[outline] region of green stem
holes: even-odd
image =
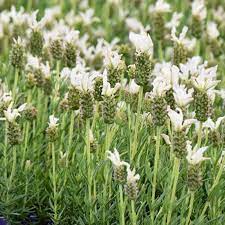
[[[90,126],[90,121],[88,118],[86,121],[86,149],[87,165],[87,169],[88,185],[88,193],[89,207],[90,223],[91,225],[93,221],[92,208],[92,177],[91,170],[92,172],[91,163],[90,144],[90,140],[89,136]]]
[[[201,214],[199,218],[199,222],[201,222],[204,217],[204,215],[209,205],[209,202],[206,202],[203,209]]]
[[[201,48],[201,44],[200,40],[197,39],[196,47],[195,51],[196,49],[195,54],[198,56],[200,54]]]
[[[106,224],[106,212],[107,198],[108,190],[107,186],[108,188],[109,178],[109,167],[110,166],[106,165],[104,171],[104,179],[105,181],[103,185],[104,185],[103,188],[103,203],[104,201],[103,206],[103,224]],[[108,124],[106,124],[106,131],[105,144],[105,148],[103,154],[105,159],[107,156],[107,151],[109,150],[110,144],[110,128]]]
[[[158,41],[158,56],[161,61],[163,60],[163,56],[162,43],[161,41]]]
[[[215,180],[214,181],[212,186],[209,191],[209,194],[212,192],[219,182],[220,179],[224,169],[225,157],[225,156],[224,156],[220,165],[220,167]]]
[[[24,144],[21,163],[21,168],[23,168],[26,156],[26,154],[28,143],[29,133],[30,123],[28,120],[25,125],[25,133]]]
[[[27,11],[30,12],[32,8],[32,1],[34,0],[28,0],[27,3]]]
[[[97,119],[99,115],[99,103],[100,102],[96,101],[95,111],[94,114],[91,127],[92,131],[94,129],[96,122]]]
[[[55,112],[56,104],[57,100],[59,96],[60,84],[60,63],[61,65],[60,60],[57,60],[56,67],[56,74],[55,85],[55,89],[54,93],[55,92],[54,98],[53,100],[54,110]]]
[[[29,175],[26,174],[25,190],[24,197],[23,208],[25,211],[26,207],[27,200],[28,194],[28,188],[29,182],[28,181],[28,177],[27,176]],[[26,172],[27,174],[27,171]]]
[[[171,196],[168,212],[167,219],[167,224],[171,224],[170,223],[172,212],[173,206],[172,208],[175,199],[176,189],[179,176],[179,169],[180,161],[179,159],[175,157],[174,162],[173,175],[172,173],[173,184]]]
[[[7,56],[8,54],[9,38],[8,35],[5,35],[4,40],[4,56]]]
[[[12,93],[14,101],[15,101],[16,90],[17,88],[18,83],[19,73],[18,69],[15,69],[15,75],[13,89]]]
[[[157,127],[157,131],[156,148],[154,162],[153,178],[152,191],[151,205],[154,207],[155,200],[155,196],[157,180],[157,176],[159,160],[160,145],[161,133],[161,128],[159,127]],[[152,210],[151,216],[152,222],[154,219],[154,210]]]
[[[4,156],[4,165],[5,171],[4,169],[5,183],[7,180],[7,176],[8,178],[7,173],[8,160],[7,153],[7,147],[8,141],[7,137],[8,127],[8,123],[6,120],[5,125],[5,135],[4,146],[5,144],[4,149],[4,154],[3,152]]]
[[[124,218],[125,211],[125,207],[123,197],[123,189],[121,183],[119,186],[119,194],[120,198],[119,205],[120,219],[120,225],[125,225],[125,216]]]
[[[142,99],[143,93],[143,87],[140,87],[139,91],[138,100],[137,117],[136,116],[135,127],[133,141],[131,155],[131,161],[133,160],[135,156],[137,151],[138,141],[138,135],[140,122],[141,114]]]
[[[219,170],[215,179],[212,186],[209,191],[208,196],[211,194],[214,189],[218,184],[222,175],[224,169],[225,157],[223,157],[222,162],[221,162]],[[204,216],[205,212],[207,209],[210,203],[207,200],[206,202],[203,209],[201,214],[199,218],[199,221],[203,221],[202,220]]]
[[[71,0],[72,8],[73,6],[73,11],[76,12],[77,6],[77,0]]]
[[[202,128],[203,124],[204,123],[200,122],[198,133],[198,135],[197,146],[200,147],[201,146],[202,136]]]
[[[11,173],[9,181],[9,185],[8,186],[10,190],[12,182],[14,176],[15,176],[16,169],[17,157],[17,151],[15,146],[13,149],[13,162],[12,166]]]
[[[189,204],[189,208],[188,215],[187,216],[185,225],[189,225],[192,212],[193,208],[194,198],[194,192],[191,192],[191,194]]]
[[[70,119],[69,135],[68,146],[68,150],[67,148],[68,154],[69,157],[70,153],[72,153],[72,149],[71,148],[73,139],[74,123],[75,117],[74,119],[74,114],[75,113],[71,112]],[[74,161],[74,159],[75,155],[72,159],[72,164]],[[68,167],[68,156],[67,159],[67,164],[66,164]]]
[[[56,169],[56,160],[55,147],[54,143],[51,144],[52,154],[52,177],[53,193],[53,210],[54,216],[53,214],[54,221],[57,225],[58,219],[57,210],[58,212],[57,203],[57,186]]]
[[[135,209],[135,201],[133,200],[131,200],[131,217],[132,225],[136,225],[137,223],[137,217]]]

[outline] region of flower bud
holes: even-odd
[[[180,130],[182,131],[177,131],[175,132],[174,130],[173,137],[173,150],[176,157],[180,159],[184,159],[185,158],[187,154],[186,145],[187,138],[186,135],[185,130]]]
[[[104,97],[103,95],[102,110],[104,122],[108,124],[112,124],[114,122],[116,111],[117,102],[115,97],[114,95],[110,95],[110,96],[105,95]]]
[[[37,108],[33,106],[27,106],[24,112],[25,117],[27,120],[32,121],[36,119],[37,117]]]
[[[52,86],[52,81],[50,77],[44,77],[43,84],[44,93],[47,95],[50,95],[52,92],[52,88],[53,84]]]
[[[114,180],[120,183],[124,183],[126,178],[126,169],[124,165],[120,165],[122,166],[114,167],[114,172],[113,177],[114,175]]]
[[[127,169],[127,181],[125,186],[125,190],[127,195],[129,199],[134,200],[137,198],[138,193],[138,189],[137,182],[140,178],[139,174],[136,174],[135,176],[135,168],[132,172],[132,169],[131,171],[128,164]]]
[[[200,17],[194,16],[192,16],[192,20],[191,27],[192,34],[195,38],[199,39],[202,35],[203,27],[202,21],[198,18]]]
[[[163,14],[159,12],[155,12],[152,17],[153,23],[154,33],[156,40],[158,40],[162,41],[164,39],[165,33],[165,22],[163,16]]]
[[[29,73],[27,74],[26,75],[26,80],[28,88],[32,88],[37,85],[37,81],[35,77],[34,73]]]
[[[127,70],[128,74],[128,75],[130,79],[134,79],[136,75],[136,68],[135,64],[130,65],[128,67],[128,72]]]
[[[8,125],[7,136],[9,144],[13,146],[16,145],[20,144],[22,140],[21,129],[18,123],[16,122],[9,122]]]
[[[96,101],[102,101],[102,94],[103,82],[103,78],[99,76],[99,78],[98,76],[95,80],[94,87],[94,97]]]
[[[35,68],[34,74],[33,72],[36,83],[37,87],[42,87],[44,82],[44,75],[41,69],[42,68],[37,68],[36,70]]]
[[[22,70],[24,68],[26,56],[25,58],[25,48],[23,44],[22,39],[19,37],[16,41],[14,38],[14,44],[13,42],[12,48],[10,54],[10,62],[13,67],[17,69]]]
[[[73,44],[75,43],[67,42],[65,46],[64,54],[64,58],[66,66],[70,68],[71,68],[75,67],[76,63],[77,52],[76,51],[76,46]]]
[[[78,110],[80,106],[80,92],[77,88],[73,87],[71,87],[69,88],[68,97],[68,104],[71,110]]]
[[[175,101],[174,94],[172,93],[174,93],[172,88],[168,90],[165,95],[165,99],[167,103],[170,107],[171,109],[175,109]]]
[[[135,80],[137,84],[143,86],[143,87],[147,87],[149,83],[150,76],[152,71],[152,62],[150,56],[145,52],[136,52],[135,62],[136,70],[135,76]]]
[[[117,84],[115,83],[120,83],[122,76],[125,70],[125,64],[120,63],[122,64],[115,67],[113,65],[109,65],[107,69],[108,79],[108,81],[111,85],[113,87]]]
[[[195,94],[194,98],[195,106],[196,119],[197,119],[202,122],[205,122],[210,116],[212,112],[211,111],[211,101],[208,96],[207,92],[203,92],[197,91]]]
[[[156,97],[152,99],[151,111],[153,123],[156,126],[163,126],[165,124],[167,117],[167,104],[164,98],[165,97],[160,96],[156,96]]]
[[[183,64],[187,62],[187,58],[188,54],[187,50],[183,44],[181,43],[174,42],[173,53],[173,63],[174,65],[179,66],[181,62],[182,64],[183,62]]]
[[[52,55],[55,60],[61,60],[63,56],[63,44],[61,39],[59,38],[55,38],[57,39],[52,40],[50,44],[50,51]]]
[[[221,143],[221,139],[219,131],[215,130],[213,130],[209,132],[209,140],[213,145],[214,147],[218,147]]]
[[[82,117],[83,119],[87,119],[93,117],[94,107],[94,101],[92,93],[89,91],[85,91],[81,93],[80,102],[81,111]]]
[[[43,46],[44,40],[42,33],[38,30],[32,30],[31,35],[29,42],[31,54],[35,56],[40,56],[42,53]]]
[[[202,175],[201,170],[199,165],[188,165],[188,175],[187,179],[188,187],[190,191],[195,191],[202,186],[203,181],[202,180]]]
[[[52,116],[49,116],[49,123],[48,123],[49,125],[46,130],[47,137],[49,142],[53,142],[57,140],[58,136],[58,118],[54,117],[54,115],[50,115]]]

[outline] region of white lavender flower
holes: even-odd
[[[58,123],[59,119],[54,116],[55,115],[50,115],[49,118],[49,124],[48,122],[49,128],[56,128],[59,124]]]
[[[200,20],[202,21],[203,20],[206,18],[207,14],[206,6],[205,5],[204,0],[194,0],[192,3],[192,15],[196,17]]]
[[[182,18],[183,14],[181,13],[174,12],[170,21],[165,24],[165,27],[169,29],[172,29],[174,26],[175,28],[179,26],[181,18]]]
[[[113,165],[113,166],[118,167],[123,166],[127,166],[128,164],[124,161],[121,160],[120,157],[118,150],[115,148],[114,147],[114,152],[109,151],[107,152],[108,154],[107,158],[110,159]]]
[[[194,90],[192,89],[188,89],[184,87],[186,86],[182,85],[174,85],[173,90],[174,91],[173,95],[177,106],[183,109],[187,106],[193,101],[193,96],[192,98]]]
[[[104,59],[103,61],[105,66],[107,67],[112,65],[114,69],[115,68],[116,68],[123,63],[122,58],[121,60],[121,55],[119,55],[117,51],[113,51],[109,48],[105,48],[104,51]]]
[[[21,116],[21,114],[20,113],[25,110],[27,104],[25,103],[21,105],[21,106],[16,109],[13,109],[12,107],[13,103],[12,103],[8,106],[7,110],[4,110],[4,114],[7,121],[11,123],[12,123],[16,121],[17,117]]]
[[[142,23],[135,18],[131,17],[127,17],[129,18],[126,18],[125,23],[126,21],[126,25],[130,31],[137,32],[137,33],[142,31],[145,30],[145,29]]]
[[[163,13],[170,12],[171,8],[169,4],[163,0],[157,0],[155,4],[156,5],[151,5],[149,8],[149,12],[152,13]]]
[[[153,89],[151,93],[152,95],[152,97],[163,97],[167,91],[171,88],[171,85],[167,83],[167,81],[162,77],[158,77],[156,78],[155,78],[152,84],[153,85]]]
[[[186,158],[187,158],[188,163],[192,165],[196,165],[200,163],[205,160],[209,160],[210,159],[209,157],[205,157],[203,156],[204,152],[208,149],[208,146],[199,148],[200,147],[195,146],[194,150],[193,148],[192,150],[192,146],[190,141],[187,141],[187,150],[188,154]]]
[[[209,21],[207,24],[207,28],[206,30],[208,37],[210,40],[214,40],[218,38],[220,34],[218,28],[217,29],[217,24],[215,22]]]
[[[118,82],[113,89],[112,87],[111,89],[111,86],[109,82],[105,81],[103,81],[102,95],[105,96],[111,96],[116,93],[121,86]]]
[[[173,65],[169,62],[170,63],[164,62],[162,63],[157,63],[155,66],[153,73],[156,77],[162,77],[167,84],[172,88],[173,86],[178,84],[179,78],[181,76],[179,68],[177,66]]]
[[[218,130],[219,127],[221,123],[225,118],[225,116],[221,117],[219,117],[216,121],[215,123],[211,118],[208,118],[206,122],[203,123],[203,128],[208,128],[212,131],[214,131]]]
[[[137,94],[139,92],[140,86],[136,84],[135,80],[133,79],[132,79],[129,84],[125,87],[126,91],[130,93],[131,94]]]
[[[200,68],[199,71],[199,75],[196,77],[192,78],[192,83],[194,87],[198,90],[203,91],[207,91],[207,90],[215,88],[216,86],[220,81],[218,80],[216,80],[217,66],[213,66],[215,67],[205,68]]]
[[[181,109],[177,108],[176,110],[173,110],[169,108],[168,111],[168,115],[172,124],[172,125],[174,129],[174,131],[178,132],[186,129],[190,127],[190,125],[196,122],[198,120],[192,119],[188,119],[184,120],[183,114]]]
[[[146,53],[151,56],[153,56],[153,43],[151,38],[150,35],[144,32],[139,33],[141,34],[138,34],[131,32],[130,31],[129,38],[131,42],[135,47],[137,52],[142,52]]]
[[[131,165],[127,164],[127,182],[132,183],[136,182],[140,179],[140,175],[138,174],[136,174],[136,172],[135,167],[132,171],[130,168],[130,166]]]

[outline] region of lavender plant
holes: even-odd
[[[160,224],[165,225],[224,224],[225,198],[224,178],[225,160],[224,154],[225,132],[224,110],[225,96],[224,66],[225,28],[225,9],[223,0],[210,1],[206,0],[183,1],[161,0],[115,0],[98,1],[92,0],[52,0],[28,1],[0,0],[0,185],[0,224],[18,224],[95,225],[128,224],[135,225]]]

